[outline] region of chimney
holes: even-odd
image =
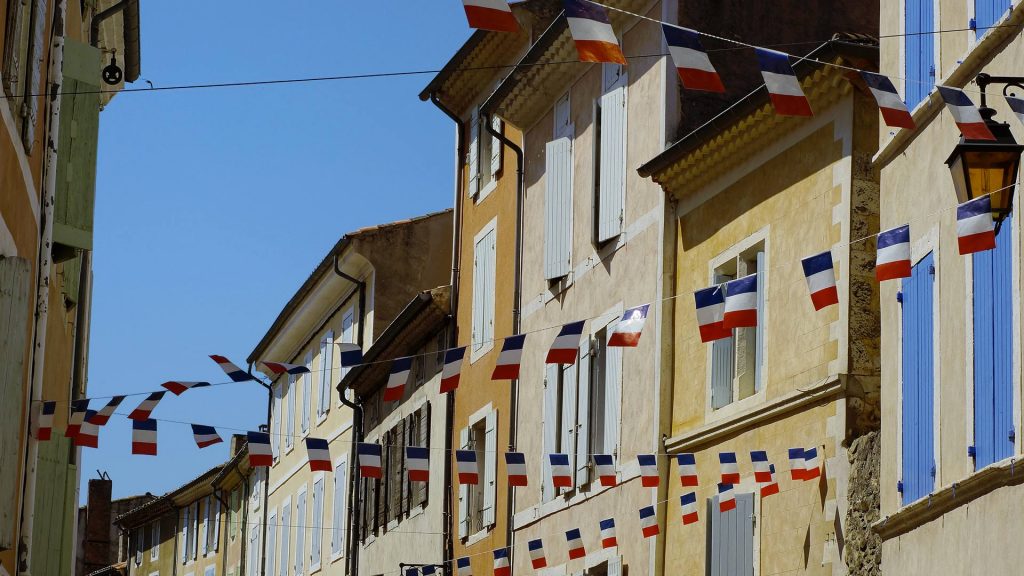
[[[235,434],[231,436],[230,453],[230,457],[234,457],[246,444],[247,440],[247,436],[243,434]]]
[[[112,481],[108,479],[91,479],[88,483],[88,501],[86,511],[86,522],[84,544],[84,558],[85,572],[89,573],[112,564],[116,559],[111,557],[110,549]]]

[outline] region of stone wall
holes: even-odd
[[[881,574],[881,539],[871,528],[872,523],[879,519],[880,501],[879,495],[880,447],[880,436],[877,431],[867,433],[853,440],[847,452],[850,464],[848,491],[848,505],[845,522],[846,530],[843,553],[849,576],[876,576]]]

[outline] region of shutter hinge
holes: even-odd
[[[933,463],[930,469],[930,474],[932,478],[935,478],[936,474],[936,467],[934,463]]]
[[[976,458],[976,446],[972,445],[971,445],[967,447],[967,452],[969,457],[972,458]]]
[[[902,481],[903,480],[898,480],[897,483],[897,491],[902,494],[904,491],[904,485]]]
[[[969,30],[977,32],[977,22],[975,18],[970,18],[969,21],[968,26]]]
[[[936,71],[934,65],[931,65],[929,68],[929,76],[933,78],[935,77],[936,73]]]
[[[929,268],[929,274],[934,276],[935,274],[935,267],[934,265],[930,265]]]
[[[898,291],[896,295],[896,301],[901,304],[904,302],[904,296],[902,291]]]
[[[1008,437],[1009,441],[1014,442],[1015,440],[1015,428],[1011,427],[1008,433]]]

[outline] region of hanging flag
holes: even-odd
[[[726,283],[725,305],[723,319],[723,327],[729,329],[747,327],[756,327],[758,322],[757,313],[757,274],[755,273]]]
[[[421,568],[421,572],[422,576],[431,576],[436,574],[436,566],[432,565],[423,565]]]
[[[80,447],[98,448],[98,441],[99,427],[91,422],[96,412],[92,410],[87,410],[77,432],[73,437],[74,445]]]
[[[720,77],[710,61],[696,31],[662,23],[662,30],[672,59],[684,88],[689,89],[722,93],[726,91]]]
[[[990,196],[986,195],[961,204],[957,208],[957,230],[959,253],[964,255],[988,250],[996,248],[994,223],[991,214]]]
[[[456,456],[458,479],[459,484],[468,485],[475,485],[479,483],[479,472],[478,468],[477,455],[474,450],[456,450]]]
[[[141,402],[128,416],[129,419],[134,420],[145,420],[149,419],[151,414],[164,395],[166,393],[161,391],[149,394],[146,399]]]
[[[549,454],[549,460],[551,469],[552,483],[553,487],[558,488],[564,487],[570,489],[573,485],[572,471],[569,462],[569,458],[568,454],[560,453]]]
[[[542,541],[541,539],[536,539],[528,541],[528,548],[532,566],[533,569],[537,570],[546,567],[547,564]]]
[[[305,373],[310,373],[309,367],[305,365],[301,365],[278,362],[263,361],[261,364],[265,369],[263,373],[278,376],[286,373],[294,375]]]
[[[689,525],[698,521],[698,514],[696,502],[696,495],[693,491],[688,493],[685,493],[680,496],[680,502],[682,510],[682,520],[684,525]]]
[[[157,421],[152,418],[147,420],[134,420],[132,423],[133,430],[132,435],[132,455],[157,455]]]
[[[643,538],[649,538],[658,535],[660,532],[660,528],[656,516],[654,506],[647,506],[640,509],[639,514],[640,520],[640,524],[642,531]]]
[[[649,303],[644,305],[628,309],[624,313],[620,320],[614,327],[607,343],[609,347],[637,347],[648,313]]]
[[[970,140],[981,140],[994,141],[997,139],[986,124],[979,110],[962,90],[944,86],[936,86],[939,92],[963,137]]]
[[[406,385],[410,376],[413,357],[402,357],[392,361],[391,371],[383,394],[383,400],[386,402],[398,401],[402,399]]]
[[[381,456],[382,452],[382,448],[380,444],[370,443],[358,443],[357,448],[358,461],[361,478],[381,478],[381,471],[382,461]]]
[[[722,286],[713,286],[695,292],[696,314],[702,343],[730,337],[732,333],[730,329],[725,328],[723,320],[725,307],[725,292]]]
[[[515,32],[520,28],[506,0],[463,0],[464,8],[470,28],[500,32]]]
[[[511,576],[511,570],[507,547],[493,550],[493,572],[494,576]]]
[[[444,361],[440,386],[440,393],[445,393],[450,392],[458,388],[461,372],[461,368],[466,350],[466,346],[447,350],[444,357]]]
[[[733,488],[733,484],[718,483],[719,505],[719,510],[723,513],[736,508],[736,505]]]
[[[491,378],[493,380],[511,380],[518,379],[523,346],[524,346],[525,334],[506,337]]]
[[[657,464],[656,455],[646,454],[642,454],[637,456],[640,469],[641,478],[643,487],[657,487],[659,484],[659,474]]]
[[[350,368],[362,363],[362,349],[357,343],[336,342],[335,344],[338,346],[340,363],[342,368]]]
[[[889,78],[883,75],[865,71],[861,71],[862,77],[876,100],[882,116],[887,126],[901,128],[914,129],[915,125],[907,106],[900,97],[895,87]]]
[[[737,458],[735,452],[721,452],[719,456],[721,471],[721,483],[726,484],[739,484],[741,480],[740,474],[738,468]]]
[[[243,382],[253,380],[255,378],[228,360],[226,357],[218,355],[210,355],[210,358],[218,364],[218,365],[233,382]]]
[[[189,389],[197,387],[206,387],[211,386],[209,382],[170,381],[169,381],[162,384],[161,386],[177,396],[179,396]]]
[[[69,409],[69,419],[64,436],[68,438],[74,438],[78,433],[81,426],[84,422],[88,411],[89,399],[80,399],[71,401]]]
[[[459,557],[456,562],[457,566],[457,576],[472,576],[471,562],[469,557]]]
[[[811,296],[812,303],[816,311],[834,304],[838,304],[838,294],[831,251],[826,251],[819,254],[802,259],[801,263]]]
[[[617,486],[617,479],[613,455],[607,454],[594,454],[592,457],[597,475],[602,486],[609,487]]]
[[[771,468],[766,451],[759,450],[757,451],[751,451],[750,453],[755,481],[759,483],[766,483],[772,480]]]
[[[876,265],[876,278],[879,282],[911,276],[911,253],[909,225],[903,225],[880,233],[877,240]]]
[[[270,467],[273,463],[273,454],[269,434],[264,432],[249,431],[247,434],[249,458],[249,463],[251,468],[262,467]]]
[[[769,479],[767,482],[760,484],[760,496],[763,498],[780,493],[779,485],[775,476],[775,467],[771,463],[769,466]]]
[[[1024,99],[1012,96],[1005,96],[1008,105],[1018,118],[1023,125],[1024,123]]]
[[[781,52],[757,47],[756,53],[760,68],[774,108],[777,114],[789,116],[801,116],[808,117],[813,115],[809,102],[802,90],[801,85],[790,63],[789,55]]]
[[[677,460],[679,471],[680,482],[682,487],[689,487],[698,486],[698,477],[695,459],[695,455],[691,453],[682,453],[677,456]]]
[[[41,403],[40,414],[38,418],[36,432],[36,439],[39,441],[49,441],[52,436],[53,423],[56,406],[56,401],[45,401]]]
[[[625,65],[626,61],[605,9],[601,6],[585,0],[563,0],[565,13],[572,38],[575,42],[580,62],[604,62]]]
[[[560,364],[567,365],[575,363],[579,348],[585,321],[578,321],[563,325],[560,330],[547,354],[545,363],[552,364]]]
[[[420,571],[418,567],[406,567],[403,573],[406,576],[420,576]]]
[[[505,456],[508,486],[523,487],[528,485],[527,468],[525,458],[525,454],[520,452],[506,452]]]
[[[216,431],[214,427],[197,424],[191,424],[191,426],[195,442],[200,449],[223,442],[222,439]]]
[[[312,471],[332,471],[332,466],[328,442],[326,439],[307,437],[305,441],[310,469]]]
[[[613,518],[610,518],[599,521],[601,544],[603,549],[617,547],[617,543],[615,522]]]
[[[406,446],[406,462],[409,480],[415,482],[429,482],[429,448],[414,446]]]
[[[122,394],[121,396],[113,396],[103,408],[96,412],[90,420],[91,423],[99,426],[103,426],[107,423],[118,407],[125,398]]]
[[[805,480],[804,459],[804,448],[789,448],[788,453],[790,463],[791,477],[794,480]]]
[[[569,551],[568,554],[570,560],[586,557],[585,549],[582,540],[581,534],[579,528],[569,530],[565,532]]]
[[[808,448],[804,450],[804,471],[803,480],[812,480],[818,478],[820,475],[820,466],[817,448]]]

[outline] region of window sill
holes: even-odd
[[[476,543],[486,538],[493,528],[493,524],[480,530],[474,534],[467,537],[464,542],[464,546],[471,546]]]
[[[488,184],[482,188],[474,198],[475,203],[478,204],[482,203],[497,187],[497,178],[492,175],[492,180]]]
[[[618,474],[617,485],[613,487],[605,487],[593,480],[583,487],[589,487],[589,490],[575,489],[546,502],[539,504],[513,514],[513,530],[519,530],[525,528],[538,521],[584,502],[608,490],[613,490],[631,481],[640,477],[639,465],[635,459],[622,465]]]
[[[344,554],[338,553],[332,553],[332,555],[330,558],[329,562],[332,564],[336,563],[336,562],[345,558]]]

